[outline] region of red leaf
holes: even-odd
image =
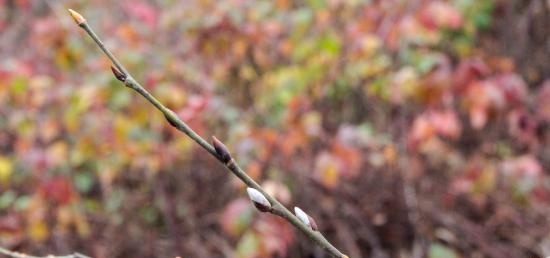
[[[461,62],[456,70],[454,74],[454,87],[459,93],[463,93],[467,90],[467,86],[473,81],[481,79],[489,74],[489,68],[482,60],[478,58],[470,59]]]
[[[461,125],[455,111],[451,110],[447,110],[443,111],[437,111],[429,113],[429,119],[438,134],[452,139],[455,139],[459,137],[461,132]]]
[[[220,218],[219,222],[223,231],[227,234],[234,237],[241,235],[250,225],[252,221],[253,210],[251,204],[249,200],[242,198],[240,198],[233,201],[227,205]]]
[[[158,17],[158,13],[156,9],[152,6],[145,2],[131,1],[127,1],[124,6],[125,10],[131,15],[136,17],[145,24],[151,29],[155,27],[157,23]]]
[[[542,119],[550,123],[550,80],[546,80],[543,84],[537,94],[537,112]]]
[[[420,12],[419,17],[420,21],[426,28],[434,30],[440,28],[459,29],[463,24],[463,19],[459,11],[449,4],[445,2],[437,1],[433,1],[425,8]]]
[[[273,257],[276,253],[278,257],[287,257],[287,252],[290,245],[293,241],[294,237],[293,231],[289,224],[285,221],[277,217],[268,216],[259,220],[258,220],[254,228],[255,228],[260,236],[261,242],[262,250],[265,255],[264,257]]]
[[[61,177],[58,177],[48,180],[41,185],[40,192],[44,198],[54,202],[61,205],[65,205],[71,202],[76,196],[73,188],[70,181],[68,179]]]

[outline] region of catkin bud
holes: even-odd
[[[116,68],[112,66],[111,65],[111,69],[114,75],[119,81],[124,82],[125,82],[126,78],[126,75],[124,74]]]
[[[71,16],[77,25],[80,25],[86,22],[86,21],[82,15],[75,11],[71,9],[68,9],[69,12]]]
[[[257,209],[261,211],[262,212],[267,212],[271,210],[271,205],[270,203],[262,193],[257,190],[253,188],[248,187],[247,190],[248,195],[251,200]]]
[[[314,219],[304,212],[304,211],[297,207],[295,207],[294,210],[296,215],[300,221],[301,221],[315,231],[318,231],[318,228],[316,223]]]
[[[214,148],[216,152],[220,158],[222,162],[227,163],[231,160],[231,156],[229,152],[227,147],[220,141],[214,136],[212,136],[212,143]]]

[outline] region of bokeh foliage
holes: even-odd
[[[480,43],[491,38],[492,21],[506,1],[477,0],[371,1],[367,0],[249,1],[16,1],[0,0],[0,245],[34,253],[81,252],[98,257],[316,257],[315,247],[281,220],[256,213],[245,198],[243,186],[192,142],[169,126],[163,117],[133,92],[123,87],[110,73],[108,60],[72,22],[64,9],[72,8],[82,13],[139,81],[202,136],[217,135],[231,148],[240,164],[286,205],[299,205],[318,221],[321,230],[351,257],[410,256],[419,250],[428,257],[528,257],[548,255],[550,244],[548,213],[550,153],[550,83],[529,85],[518,72],[513,58],[495,54]]]

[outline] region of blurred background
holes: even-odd
[[[0,246],[36,255],[79,252],[98,258],[123,257],[327,257],[321,250],[282,219],[257,212],[246,197],[244,185],[183,134],[170,127],[158,110],[113,78],[108,60],[68,15],[66,8],[78,10],[137,79],[203,137],[214,135],[224,141],[244,169],[289,208],[299,206],[315,219],[326,237],[349,256],[382,258],[543,257],[550,255],[550,3],[546,0],[395,0],[157,1],[68,1],[0,0]]]

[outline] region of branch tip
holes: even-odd
[[[75,11],[71,9],[68,9],[69,12],[73,19],[77,25],[80,25],[86,22],[85,18],[82,15]]]
[[[227,164],[232,158],[228,149],[225,145],[214,136],[212,136],[212,143],[215,150],[219,157],[220,157],[221,161]]]

